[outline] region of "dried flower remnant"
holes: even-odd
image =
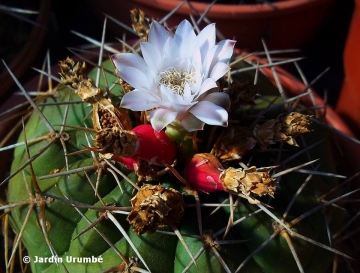
[[[256,139],[259,145],[264,149],[268,147],[268,146],[277,143],[274,141],[283,141],[287,138],[286,137],[280,130],[281,130],[281,124],[275,119],[271,119],[273,120],[269,120],[263,124],[257,124],[254,129],[253,131]]]
[[[177,120],[186,131],[194,131],[203,129],[204,124],[227,126],[228,118],[227,110],[230,106],[229,96],[223,92],[218,92],[217,80],[221,78],[230,68],[228,64],[236,41],[230,40],[224,40],[215,45],[216,33],[214,24],[209,25],[196,35],[191,24],[186,19],[179,24],[174,34],[171,33],[154,20],[150,27],[148,42],[142,42],[141,47],[143,58],[136,54],[124,53],[113,55],[112,59],[118,71],[118,76],[136,89],[125,94],[121,102],[121,107],[137,111],[150,111],[150,122],[156,131],[160,131],[169,124]]]
[[[258,169],[253,166],[247,169],[238,168],[236,169],[231,167],[223,171],[220,176],[220,180],[224,187],[225,191],[232,192],[236,194],[240,193],[248,197],[252,193],[258,196],[267,195],[274,197],[276,186],[276,180],[270,176],[269,172],[273,169],[271,168],[264,168]]]
[[[60,70],[60,77],[63,84],[70,86],[75,89],[75,93],[84,101],[90,103],[96,103],[100,99],[104,97],[101,90],[95,86],[91,79],[88,79],[85,71],[86,67],[85,63],[80,64],[79,62],[75,62],[72,58],[67,57],[67,59],[59,62]]]
[[[120,108],[115,105],[107,99],[102,97],[97,100],[97,102],[93,104],[93,114],[92,119],[94,130],[98,131],[109,128],[117,127],[122,130],[131,130],[132,128],[131,121],[129,116],[126,110]]]
[[[208,154],[195,154],[194,156],[188,164],[186,168],[186,176],[189,183],[196,189],[204,192],[225,191],[235,194],[247,199],[251,203],[257,202],[253,195],[259,196],[268,195],[273,197],[276,189],[276,180],[270,176],[271,167],[267,168],[261,168],[251,167],[247,169],[237,168],[232,168],[232,167],[225,169],[214,155]]]
[[[241,159],[242,155],[243,155],[250,150],[255,146],[257,142],[253,137],[252,131],[247,128],[243,127],[237,127],[229,127],[224,130],[222,134],[217,140],[213,148],[213,151],[216,157],[223,161],[228,161]]]
[[[79,84],[82,80],[87,78],[85,71],[86,69],[86,65],[84,61],[81,65],[79,62],[75,62],[74,60],[69,57],[62,61],[59,61],[60,71],[60,76],[62,83],[66,85],[70,85],[72,88],[77,89]]]
[[[131,199],[133,209],[128,216],[127,219],[137,234],[150,233],[155,232],[158,227],[167,226],[171,226],[180,221],[184,214],[184,202],[182,194],[171,188],[165,188],[160,185],[153,186],[155,185],[144,184],[139,190],[135,197]]]
[[[167,169],[162,166],[155,164],[151,164],[147,161],[140,158],[139,157],[134,165],[133,163],[134,169],[134,171],[137,176],[139,181],[156,181],[160,179],[163,175],[167,173]]]
[[[60,61],[59,64],[61,70],[60,74],[62,83],[70,86],[75,89],[75,93],[85,102],[90,103],[93,107],[93,127],[97,132],[108,127],[118,127],[124,130],[130,130],[132,127],[130,118],[126,110],[120,108],[112,104],[110,100],[104,97],[102,90],[96,86],[91,79],[89,79],[85,73],[85,63],[81,64],[68,57],[65,61]]]
[[[311,131],[309,127],[311,123],[310,119],[313,115],[306,115],[296,112],[292,112],[283,118],[281,123],[282,127],[281,131],[286,135],[289,137],[286,141],[286,142],[291,145],[298,146],[294,138],[295,137],[301,134],[310,132]]]
[[[280,116],[276,119],[270,120],[261,125],[260,124],[256,125],[253,131],[254,135],[260,146],[264,149],[268,146],[277,142],[285,142],[289,144],[289,145],[298,146],[295,137],[301,134],[306,133],[311,131],[309,127],[311,123],[310,121],[311,115],[305,115],[297,112],[293,112],[283,117]]]
[[[122,156],[127,157],[133,156],[136,152],[138,148],[138,139],[134,132],[129,131],[125,131],[118,128],[120,127],[111,127],[113,128],[108,128],[98,131],[94,139],[94,150],[102,154],[110,154],[110,157],[114,156],[118,157]]]
[[[249,81],[233,81],[230,86],[225,92],[230,95],[229,96],[231,101],[231,110],[234,110],[243,105],[255,105],[254,96],[259,92],[259,88],[255,85],[253,84]]]
[[[143,11],[138,9],[133,9],[131,10],[130,11],[130,15],[133,29],[135,30],[138,35],[143,41],[147,41],[148,36],[150,28],[151,20],[151,19],[147,17]]]

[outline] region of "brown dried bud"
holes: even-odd
[[[242,194],[248,196],[252,193],[260,196],[265,195],[269,195],[273,197],[276,187],[276,180],[270,176],[269,172],[273,169],[271,168],[265,168],[257,169],[254,166],[244,170],[240,168],[236,169],[234,168],[229,168],[223,171],[220,175],[220,180],[222,183],[225,190],[237,194]]]
[[[216,142],[213,148],[214,153],[216,157],[223,161],[237,160],[249,150],[250,150],[256,145],[256,141],[253,137],[253,133],[248,129],[244,127],[227,127],[223,132]]]
[[[126,110],[120,108],[114,105],[106,98],[102,97],[103,98],[98,98],[98,102],[93,104],[93,115],[92,120],[95,131],[98,131],[109,128],[117,127],[124,130],[132,130],[131,122],[130,118]]]
[[[68,57],[63,61],[59,61],[60,71],[61,69],[60,76],[61,80],[63,84],[68,85],[75,89],[77,89],[79,84],[83,79],[87,77],[85,73],[86,66],[84,61],[82,64],[81,64]]]
[[[103,95],[102,90],[95,86],[91,79],[82,79],[78,84],[77,88],[74,92],[85,102],[93,104],[95,103],[102,98],[103,98]]]
[[[156,164],[152,164],[145,160],[140,158],[139,157],[134,167],[134,171],[135,173],[138,177],[138,181],[154,181],[159,180],[160,177],[167,173],[163,166],[160,166]]]
[[[133,28],[141,39],[145,41],[147,41],[148,36],[151,22],[151,19],[147,17],[143,11],[138,9],[132,9],[131,11],[130,9],[130,14]]]
[[[256,85],[253,84],[249,81],[234,81],[226,92],[227,93],[229,94],[232,108],[236,108],[241,105],[253,105],[255,104],[254,100],[254,96],[258,93],[259,89]]]
[[[305,133],[310,132],[309,126],[311,123],[310,118],[313,116],[309,115],[305,115],[297,112],[292,112],[284,117],[282,120],[281,125],[281,132],[288,136],[289,139],[286,140],[287,143],[291,145],[298,146],[294,138],[295,137],[301,134]]]
[[[280,131],[281,129],[281,124],[279,124],[278,120],[273,119],[268,121],[261,125],[259,124],[256,125],[253,131],[255,137],[259,145],[264,149],[269,145],[274,144],[276,140],[281,140],[282,135]],[[287,138],[284,134],[283,139],[284,140],[288,139]]]
[[[94,140],[94,147],[96,151],[102,154],[106,154],[110,153],[118,157],[130,157],[135,154],[138,149],[139,143],[138,138],[134,132],[122,130],[117,127],[113,127],[98,131]]]
[[[265,149],[268,145],[275,144],[275,142],[285,142],[289,144],[289,145],[298,146],[294,138],[300,134],[310,132],[309,125],[311,124],[310,120],[311,116],[309,115],[304,115],[297,112],[293,112],[283,117],[284,118],[278,117],[278,119],[273,119],[268,121],[261,125],[260,124],[256,125],[253,131],[255,137],[261,147]]]
[[[175,223],[180,221],[184,214],[184,202],[182,194],[171,188],[165,188],[160,185],[154,186],[155,185],[144,184],[139,190],[135,197],[131,199],[133,209],[128,216],[127,219],[137,234],[150,233],[155,232],[158,227],[165,226],[171,226]]]

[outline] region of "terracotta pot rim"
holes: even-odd
[[[325,4],[333,0],[285,0],[279,2],[273,3],[274,8],[267,4],[251,4],[237,5],[215,4],[210,11],[211,16],[216,18],[219,17],[229,16],[229,10],[231,10],[230,14],[234,17],[240,16],[246,18],[254,18],[262,16],[278,16],[279,14],[296,12],[304,10],[312,9]],[[159,8],[169,11],[173,10],[183,2],[183,0],[132,0],[133,2],[137,2],[147,6],[155,5]],[[181,14],[196,14],[196,12],[203,13],[209,7],[209,3],[192,1],[187,4],[185,3],[177,12]]]

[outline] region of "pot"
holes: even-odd
[[[360,38],[359,34],[360,32],[360,0],[356,0],[351,23],[345,47],[343,59],[345,76],[336,108],[338,113],[348,124],[354,131],[359,138],[360,136],[360,77],[359,79],[360,71],[360,54],[359,50]]]
[[[217,28],[227,38],[233,38],[237,40],[237,47],[251,51],[258,50],[263,48],[261,40],[263,37],[270,49],[287,49],[291,48],[302,49],[312,40],[321,29],[332,10],[334,0],[285,0],[271,4],[257,4],[235,5],[215,4],[211,7],[206,16],[211,22],[216,22]],[[102,3],[98,1],[89,1],[93,11],[99,16],[103,17],[103,13],[110,15],[127,24],[130,24],[129,9],[136,8],[143,10],[150,17],[159,20],[171,11],[182,5],[167,21],[169,26],[173,26],[179,23],[184,19],[190,20],[190,13],[197,19],[209,8],[209,4],[195,1],[169,0],[109,0]],[[124,30],[117,26],[113,26],[113,30]]]

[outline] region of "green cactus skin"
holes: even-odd
[[[63,258],[64,264],[30,262],[32,272],[65,272],[65,268],[70,272],[101,272],[121,264],[122,260],[115,250],[93,228],[73,240],[78,234],[98,218],[98,211],[93,209],[79,208],[84,217],[71,204],[55,199],[45,206],[45,217],[48,224],[48,236],[52,245],[58,256]],[[207,247],[199,257],[195,256],[203,246],[200,236],[196,210],[193,206],[186,208],[184,217],[178,227],[196,260],[196,264],[189,267],[188,272],[226,272],[216,255],[220,255],[231,272],[235,271],[243,261],[274,233],[273,219],[263,212],[249,217],[232,227],[224,240],[222,231],[216,237],[220,244],[212,249]],[[39,180],[40,176],[47,175],[55,169],[65,170],[65,160],[63,148],[58,139],[35,160],[31,164],[43,193],[95,206],[102,206],[83,171],[71,175]],[[191,262],[191,258],[176,236],[162,233],[136,235],[126,220],[126,215],[118,214],[116,218],[128,235],[151,271],[155,273],[183,272],[184,268]],[[247,261],[241,272],[294,272],[299,271],[284,237],[276,236],[269,244]],[[325,245],[329,245],[326,235],[324,213],[331,218],[330,228],[335,230],[344,222],[340,211],[327,205],[326,210],[319,210],[293,227],[295,231]],[[292,220],[320,204],[314,194],[320,195],[337,185],[337,179],[315,176],[295,201],[287,217],[287,221]],[[335,254],[297,238],[292,239],[305,272],[324,272],[328,267]],[[32,261],[37,257],[51,257],[52,255],[39,226],[40,208],[34,207],[22,236],[22,240]],[[110,172],[105,172],[101,179],[98,191],[105,203],[130,207],[130,200],[137,191],[121,177],[122,192]],[[280,218],[297,190],[307,178],[308,174],[292,173],[281,177],[277,191],[269,209]],[[35,193],[29,165],[24,170],[11,179],[8,186],[8,204],[14,204],[30,199],[24,183]],[[137,256],[124,237],[110,220],[103,220],[96,226],[121,253],[128,258]],[[226,227],[230,214],[229,207],[222,207],[209,217],[215,207],[202,208],[202,221],[203,231],[210,230],[215,233]],[[86,126],[91,128],[91,120],[87,116],[91,108],[86,103],[70,104],[65,124],[69,126]],[[18,141],[24,141],[24,131],[28,141],[49,133],[48,129],[41,120],[38,114],[34,111]],[[64,131],[71,137],[66,143],[67,153],[82,150],[89,145],[85,136],[90,133],[65,126]],[[55,130],[60,130],[63,120],[66,104],[59,106],[39,106],[41,111]],[[333,170],[332,156],[326,141],[309,151],[311,159],[318,158],[321,153],[321,170]],[[11,211],[11,225],[18,234],[22,228],[30,206],[24,205],[14,207]],[[68,156],[69,170],[92,166],[94,161],[90,153]],[[80,100],[68,87],[60,86],[58,99],[48,98],[41,103],[76,101]],[[234,213],[234,221],[260,209],[242,198]],[[15,149],[11,173],[20,168],[28,159],[24,145]],[[201,203],[220,203],[230,196],[226,193],[200,194]],[[67,263],[65,256],[82,257],[100,256],[104,259],[102,263]],[[258,166],[270,166],[268,159],[278,155],[274,152],[269,152],[256,156]],[[34,156],[40,150],[49,143],[46,139],[29,145],[30,156]],[[181,190],[181,184],[172,176],[166,175],[159,182]],[[297,158],[297,163],[291,162],[292,167],[308,161],[308,155],[302,155]],[[136,176],[117,163],[117,167],[136,182]],[[299,151],[299,148],[286,147],[283,157]],[[90,170],[86,172],[95,186],[97,172]],[[186,204],[195,204],[195,198],[184,193]],[[106,72],[108,85],[116,83],[116,78]],[[314,134],[308,134],[306,142],[314,144]],[[104,67],[111,70],[111,63],[105,62]],[[231,240],[237,241],[232,244],[221,244]],[[171,228],[159,228],[166,231],[173,232]],[[140,261],[138,267],[146,268]],[[267,202],[267,198],[262,198],[262,202]],[[333,193],[335,197],[340,193]]]

